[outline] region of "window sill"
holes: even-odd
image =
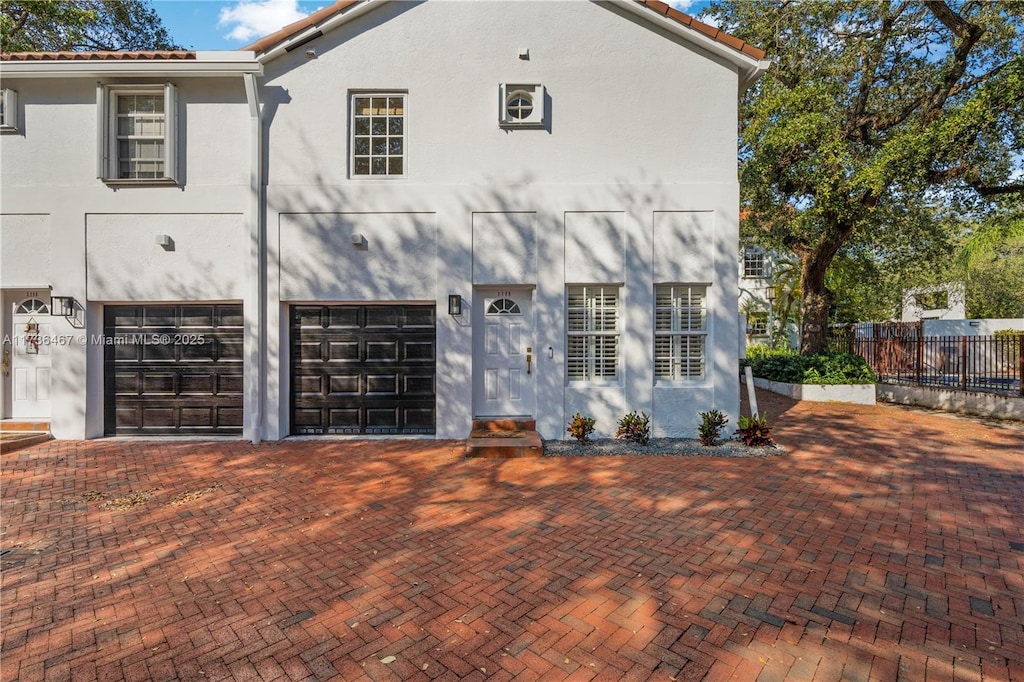
[[[125,187],[146,187],[150,186],[175,187],[179,185],[178,181],[172,178],[150,179],[116,179],[104,178],[100,181],[108,186],[116,188]]]

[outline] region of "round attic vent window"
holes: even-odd
[[[532,96],[524,91],[515,91],[509,94],[507,102],[507,112],[510,118],[516,120],[523,120],[528,118],[532,113],[534,108]]]

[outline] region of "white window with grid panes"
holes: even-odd
[[[356,177],[400,177],[405,175],[406,167],[405,158],[405,95],[393,93],[352,95],[351,146],[351,176]]]
[[[767,255],[763,250],[753,247],[746,247],[744,250],[743,263],[743,276],[746,278],[764,278],[768,276],[767,259]]]
[[[655,290],[655,374],[657,379],[673,381],[703,381],[706,375],[707,325],[707,287],[703,285],[658,285]]]
[[[98,177],[108,182],[172,182],[176,180],[176,87],[169,83],[160,85],[99,85],[100,120]]]
[[[619,300],[619,286],[569,286],[567,301],[567,373],[569,382],[616,382],[618,378],[619,356]]]

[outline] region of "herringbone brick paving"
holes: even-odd
[[[564,680],[1024,680],[1024,430],[893,408],[797,403],[763,393],[759,396],[790,453],[770,458],[608,457],[470,461],[459,456],[461,443],[425,441],[293,441],[255,445],[233,442],[52,442],[2,459],[2,638],[2,680]]]

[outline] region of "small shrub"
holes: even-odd
[[[845,353],[810,355],[800,355],[793,353],[770,352],[760,354],[752,358],[748,358],[747,364],[751,367],[754,376],[774,381],[787,383],[828,385],[843,384],[867,384],[875,382],[875,375],[865,360],[861,356]]]
[[[728,417],[716,409],[713,409],[707,412],[698,413],[701,418],[701,423],[698,429],[700,443],[705,446],[716,446],[721,434],[722,429],[728,421]]]
[[[774,445],[775,441],[771,438],[770,433],[772,429],[768,424],[767,415],[760,416],[756,414],[750,417],[742,416],[738,420],[738,427],[735,434],[739,435],[744,445],[758,447]]]
[[[632,411],[619,420],[616,434],[616,438],[629,441],[645,446],[649,443],[650,433],[649,418],[644,411],[638,415],[636,411]]]
[[[590,437],[594,430],[596,420],[592,418],[582,416],[578,411],[572,418],[567,428],[567,432],[576,439],[579,443],[584,444],[590,442]]]

